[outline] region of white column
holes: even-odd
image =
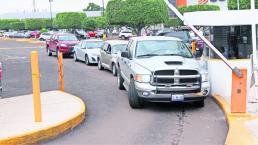
[[[254,65],[254,69],[257,70],[257,48],[256,43],[257,45],[256,40],[257,39],[256,32],[256,24],[252,24],[252,45],[253,49],[252,47],[253,53],[253,59]]]
[[[251,0],[251,9],[255,9],[255,0]]]

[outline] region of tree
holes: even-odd
[[[182,14],[186,12],[202,11],[216,11],[220,10],[220,7],[216,5],[193,5],[189,6],[186,6],[178,7],[179,12],[183,13]],[[182,26],[183,24],[183,22],[178,18],[173,18],[171,19],[172,18],[168,19],[165,23],[164,22],[165,26]]]
[[[43,19],[25,19],[25,28],[29,30],[39,30],[45,27]]]
[[[85,13],[75,12],[66,12],[62,13],[59,13],[56,15],[55,24],[58,28],[63,29],[78,29],[82,28],[82,26],[83,22],[86,17],[86,14]]]
[[[142,29],[143,28],[147,26],[163,23],[169,18],[168,12],[168,8],[163,0],[110,0],[107,6],[107,18],[109,23],[115,25],[126,25],[133,28],[135,32],[139,35]]]
[[[18,22],[20,22],[20,20],[16,19],[0,19],[0,30],[7,30],[11,29],[11,23]]]
[[[14,22],[9,25],[11,25],[11,29],[14,30],[25,30],[25,26],[24,22],[20,21],[21,22]]]
[[[89,18],[85,19],[83,23],[83,27],[85,30],[92,31],[96,29],[97,27],[96,21],[92,18]]]
[[[250,9],[251,5],[250,4],[250,0],[239,0],[239,8],[242,9]],[[233,10],[237,10],[238,8],[237,4],[237,0],[228,0],[228,9]],[[258,8],[258,1],[256,0],[255,3],[255,7]]]
[[[83,9],[83,11],[100,11],[101,9],[102,8],[98,5],[94,3],[89,3],[86,9]]]

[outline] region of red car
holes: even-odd
[[[68,33],[55,33],[57,34],[53,34],[50,39],[46,41],[46,49],[48,56],[51,56],[53,52],[54,53],[58,56],[58,53],[61,52],[65,55],[69,55],[73,54],[73,49],[75,45],[79,43],[79,42],[75,35]]]
[[[95,32],[91,31],[87,33],[87,35],[89,38],[92,37],[97,37],[97,33]]]
[[[0,95],[1,97],[2,89],[2,65],[0,61]]]
[[[40,36],[40,32],[38,31],[31,31],[30,33],[30,37],[33,38],[39,38]]]

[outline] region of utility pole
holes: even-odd
[[[104,0],[102,0],[102,5],[103,11],[103,15],[104,17],[105,5]]]
[[[36,2],[37,1],[33,0],[33,11],[35,14],[36,10]]]
[[[52,4],[53,0],[49,0],[50,6],[50,11],[51,25],[51,29],[53,29],[53,22],[52,9]]]

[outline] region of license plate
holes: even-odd
[[[172,101],[184,101],[184,95],[179,95],[181,94],[177,95],[172,95]]]

